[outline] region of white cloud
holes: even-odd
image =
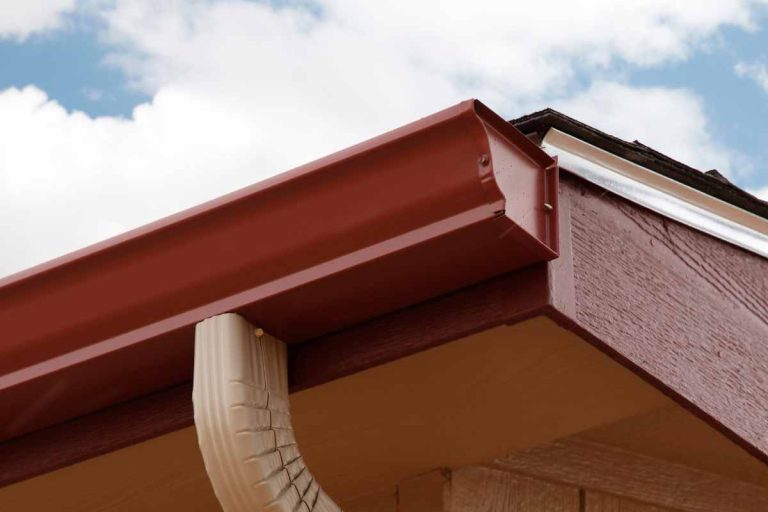
[[[768,65],[761,63],[754,63],[740,62],[735,65],[734,70],[738,76],[748,78],[752,80],[760,87],[768,93]]]
[[[259,180],[474,95],[506,115],[517,115],[570,94],[576,74],[610,74],[616,63],[647,67],[686,57],[701,48],[725,25],[750,28],[753,4],[746,1],[703,0],[688,8],[667,0],[521,3],[478,0],[474,2],[360,2],[328,0],[318,5],[288,2],[279,7],[245,1],[117,1],[102,8],[103,38],[114,48],[109,61],[126,71],[133,84],[151,95],[153,100],[136,108],[131,119],[99,118],[68,112],[35,87],[0,91],[0,238],[4,239],[0,275],[14,271]],[[729,156],[711,143],[700,103],[684,90],[640,89],[603,81],[558,105],[565,111],[625,137],[638,138],[695,165],[727,167]]]
[[[462,90],[475,92],[497,103],[513,106],[524,99],[537,98],[567,86],[577,70],[607,69],[617,61],[646,67],[686,57],[725,25],[751,28],[751,1],[702,0],[694,5],[658,0],[572,2],[560,0],[531,3],[478,0],[470,4],[457,0],[369,3],[346,0],[326,0],[320,3],[318,17],[294,2],[276,11],[264,3],[229,1],[215,3],[171,1],[160,4],[143,1],[120,2],[105,15],[110,27],[109,36],[127,50],[112,57],[149,93],[167,83],[182,80],[222,83],[265,76],[261,71],[270,70],[269,80],[276,84],[301,70],[314,80],[329,78],[333,72],[375,88],[376,80],[352,76],[359,72],[419,71],[412,81],[430,77],[447,80]]]
[[[727,175],[731,173],[735,156],[714,141],[701,100],[688,90],[658,87],[632,87],[624,84],[605,82],[596,82],[590,88],[575,96],[556,103],[555,107],[572,116],[601,130],[629,141],[637,140],[671,157],[701,170],[716,169]]]
[[[75,0],[1,0],[0,5],[0,39],[7,38],[18,40],[23,40],[31,34],[36,32],[54,29],[62,25],[64,14],[71,12],[75,9]]]
[[[749,190],[750,193],[755,196],[763,200],[768,202],[768,186],[759,189]]]

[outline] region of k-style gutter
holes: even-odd
[[[208,203],[0,281],[0,418],[0,439],[6,439],[190,379],[194,324],[222,312],[237,312],[291,345],[531,264],[557,257],[557,161],[478,101],[468,101],[361,144]]]

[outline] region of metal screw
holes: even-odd
[[[482,154],[479,158],[478,160],[480,164],[480,165],[485,166],[489,164],[490,160],[489,156],[486,154]]]
[[[553,211],[554,209],[552,205],[548,203],[544,203],[543,205],[544,211],[548,213]]]

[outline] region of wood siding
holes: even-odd
[[[569,202],[576,316],[563,320],[585,337],[639,373],[764,461],[768,461],[768,342],[768,260],[742,250],[638,207],[573,177],[562,180],[562,192]]]
[[[765,488],[639,454],[588,441],[572,438],[546,444],[496,461],[492,467],[526,474],[583,488],[607,493],[627,499],[651,503],[687,512],[739,512],[768,510],[768,492]]]
[[[344,504],[345,512],[360,512],[374,510],[379,512],[676,512],[763,512],[768,509],[768,488],[754,485],[602,444],[590,442],[573,437],[550,443],[500,459],[488,464],[449,470],[438,470],[406,480],[386,492],[364,497]]]

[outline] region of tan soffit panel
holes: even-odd
[[[539,317],[515,325],[496,328],[319,386],[290,395],[294,430],[306,462],[329,495],[340,502],[395,485],[403,479],[439,467],[459,467],[480,462],[584,430],[670,405],[670,400],[628,370],[569,331],[562,329],[547,318]],[[0,510],[92,511],[105,510],[146,512],[182,508],[188,511],[219,510],[206,476],[193,427],[0,489]]]
[[[423,473],[437,467],[459,467],[492,459],[497,454],[510,452],[669,404],[670,400],[628,370],[569,331],[563,329],[547,318],[540,317],[512,326],[499,327],[292,395],[293,427],[307,465],[332,497],[339,499],[390,486],[407,476]]]
[[[0,510],[32,512],[155,512],[180,510],[186,512],[217,512],[221,510],[204,468],[202,458],[198,449],[194,428],[189,428],[153,439],[0,489]]]

